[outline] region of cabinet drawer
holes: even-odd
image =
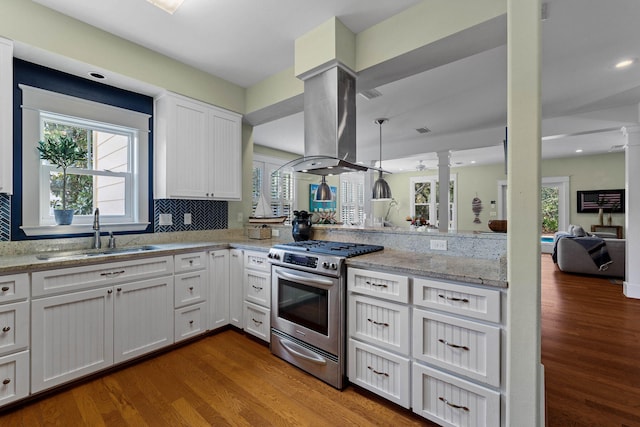
[[[261,305],[267,308],[270,308],[271,290],[271,274],[267,272],[245,270],[244,275],[244,292],[245,300],[257,304]]]
[[[114,263],[109,263],[66,268],[54,270],[40,271],[32,273],[32,297],[79,291],[126,282],[173,274],[173,256],[166,257],[136,259]]]
[[[501,318],[501,304],[500,291],[474,287],[427,279],[414,279],[413,284],[413,300],[414,304],[425,307],[476,318],[488,321],[499,323]]]
[[[418,414],[443,426],[463,426],[467,427],[486,426],[496,427],[500,425],[500,393],[491,390],[416,363],[414,363],[413,368],[412,389],[413,411]]]
[[[175,342],[178,342],[183,340],[200,334],[206,332],[207,328],[206,327],[206,303],[201,303],[175,310],[174,320]]]
[[[354,268],[348,268],[347,282],[348,290],[350,291],[403,303],[409,303],[409,279],[403,276]]]
[[[196,253],[191,253],[181,254],[175,255],[175,273],[178,274],[185,272],[205,269],[207,265],[207,258],[205,252],[198,252]]]
[[[350,382],[363,387],[389,400],[406,408],[410,408],[410,360],[360,342],[349,339],[348,375]]]
[[[500,383],[500,329],[496,327],[440,314],[414,309],[413,314],[413,329],[414,333],[413,348],[413,357],[429,363],[461,374],[473,379],[498,387]]]
[[[4,405],[17,400],[28,396],[29,392],[29,352],[26,351],[18,353],[12,354],[4,357],[0,357],[0,406]]]
[[[4,305],[0,306],[0,354],[8,353],[19,349],[28,347],[29,341],[29,303],[25,301],[17,303]]]
[[[188,305],[205,301],[207,297],[206,293],[207,289],[208,275],[206,270],[176,275],[174,281],[174,300],[175,308],[183,307]]]
[[[267,253],[264,252],[246,251],[244,253],[244,267],[256,270],[270,272],[271,266],[268,260]]]
[[[352,294],[349,298],[349,336],[404,354],[409,354],[409,342],[410,330],[409,307],[394,303]]]
[[[244,303],[244,316],[245,332],[249,333],[267,342],[270,342],[270,310],[260,306],[246,302]]]
[[[29,278],[28,273],[0,276],[0,304],[6,303],[27,298],[29,293]]]

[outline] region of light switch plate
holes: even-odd
[[[185,213],[184,215],[183,224],[186,225],[191,225],[192,221],[191,213]]]
[[[160,226],[165,225],[172,225],[172,214],[159,214],[159,224]]]
[[[431,241],[430,239],[430,248],[433,250],[441,250],[446,251],[447,249],[447,240],[436,240],[432,239]]]

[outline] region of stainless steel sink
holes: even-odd
[[[37,254],[35,258],[42,260],[55,261],[59,261],[79,259],[104,256],[108,256],[131,253],[139,253],[159,249],[159,246],[147,245],[142,246],[128,247],[104,249],[91,249],[75,251],[55,252],[48,252]]]

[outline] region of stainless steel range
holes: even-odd
[[[382,250],[383,246],[310,240],[276,245],[270,250],[268,256],[272,264],[272,299],[270,348],[272,353],[339,389],[343,388],[345,368],[346,284],[346,258]]]

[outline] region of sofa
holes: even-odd
[[[592,237],[594,236],[577,236],[566,233],[556,233],[555,260],[560,270],[564,272],[587,274],[609,277],[625,278],[625,239],[605,238],[603,239],[612,262],[605,270],[600,270],[589,254],[578,240]]]

